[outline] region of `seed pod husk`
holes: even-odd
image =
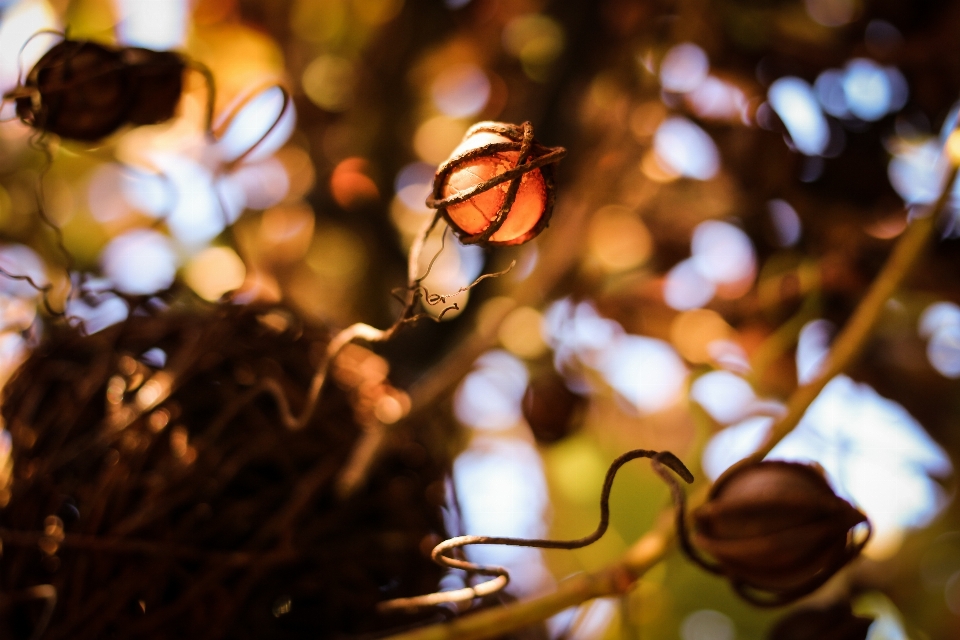
[[[585,399],[568,388],[562,376],[552,369],[531,378],[523,398],[522,405],[523,414],[536,440],[541,443],[548,444],[556,442],[569,435],[578,425],[578,416],[582,415]]]
[[[136,48],[116,48],[89,41],[65,39],[50,49],[33,67],[23,84],[4,96],[15,101],[17,114],[23,122],[37,129],[71,139],[86,141],[96,141],[113,133],[126,124],[155,124],[171,118],[180,99],[185,62],[179,54]]]
[[[552,167],[565,153],[565,149],[558,147],[546,147],[534,141],[532,125],[528,122],[521,125],[482,121],[469,129],[461,143],[438,169],[432,195],[427,201],[428,206],[439,210],[463,243],[490,246],[523,244],[538,235],[548,224],[554,204],[555,191]]]
[[[693,559],[710,570],[727,576],[741,595],[752,602],[762,605],[781,605],[814,591],[858,554],[869,537],[869,525],[866,516],[834,493],[819,468],[801,463],[778,461],[751,461],[739,464],[729,470],[716,481],[705,503],[693,512],[694,533],[684,546]],[[868,534],[861,540],[856,540],[852,529],[862,523],[868,524]],[[713,564],[700,556],[703,551],[716,560]]]

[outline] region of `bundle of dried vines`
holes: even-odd
[[[324,638],[372,632],[423,621],[423,617],[375,615],[377,601],[435,590],[441,572],[422,555],[444,533],[440,512],[449,460],[429,439],[401,424],[383,427],[402,413],[405,396],[389,385],[385,360],[355,345],[339,356],[314,414],[303,429],[290,430],[278,420],[276,401],[264,388],[282,389],[293,408],[300,408],[328,338],[323,330],[307,327],[283,310],[223,306],[202,310],[181,304],[166,308],[144,306],[116,327],[85,337],[65,327],[54,327],[5,390],[2,412],[12,443],[13,481],[1,494],[0,637],[27,640],[40,631],[44,639],[157,638]],[[371,448],[370,438],[385,440]]]

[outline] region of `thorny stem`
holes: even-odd
[[[542,621],[568,607],[577,605],[594,598],[621,594],[630,590],[635,581],[664,558],[675,536],[675,511],[672,507],[661,514],[655,527],[645,534],[619,559],[598,572],[579,574],[560,583],[556,591],[529,599],[459,617],[447,623],[437,624],[390,636],[388,640],[481,640],[502,635]],[[787,413],[774,425],[767,440],[753,456],[762,457],[796,427],[808,407],[831,379],[850,365],[866,344],[888,300],[919,260],[933,233],[938,219],[947,205],[958,171],[954,164],[948,173],[939,198],[925,217],[914,220],[897,242],[883,267],[832,346],[824,367],[816,379],[796,389],[787,402]],[[701,503],[706,497],[708,487],[702,485],[690,499],[693,504]]]

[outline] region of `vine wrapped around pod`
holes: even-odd
[[[563,147],[546,147],[534,140],[532,124],[528,122],[518,125],[495,122],[481,122],[470,128],[459,145],[436,172],[433,192],[425,204],[439,211],[463,243],[487,246],[520,245],[534,238],[548,225],[555,199],[553,167],[567,152]]]

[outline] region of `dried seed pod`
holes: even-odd
[[[433,193],[426,204],[439,210],[464,243],[487,245],[517,245],[528,241],[540,233],[548,224],[554,202],[554,184],[552,167],[565,153],[565,149],[558,147],[545,147],[534,141],[532,126],[529,122],[518,125],[483,121],[470,128],[449,159],[440,166],[435,178]]]
[[[690,541],[681,531],[681,541],[689,556],[707,569],[727,576],[739,594],[755,604],[775,606],[792,601],[815,590],[858,554],[868,539],[870,530],[866,516],[835,494],[818,468],[811,465],[780,461],[751,461],[736,465],[719,478],[712,488],[707,501],[692,513],[695,530]],[[867,523],[867,534],[859,541],[851,530],[860,523]],[[716,563],[705,560],[699,553],[704,551],[715,559]]]
[[[874,619],[855,616],[848,602],[842,602],[826,608],[807,608],[799,609],[782,618],[772,627],[767,636],[768,640],[865,640]]]
[[[570,434],[577,425],[577,418],[580,414],[585,403],[585,399],[568,388],[562,377],[554,371],[550,370],[532,378],[527,387],[522,403],[523,415],[538,442],[547,444],[556,442]]]
[[[126,124],[142,125],[162,122],[172,117],[182,92],[182,76],[187,64],[179,54],[136,48],[115,48],[88,41],[65,39],[52,48],[36,63],[23,84],[3,97],[15,101],[17,114],[21,120],[32,127],[67,138],[92,142],[111,134]]]

